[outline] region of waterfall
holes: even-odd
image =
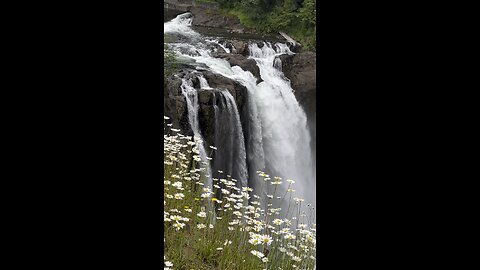
[[[249,72],[244,70],[238,66],[231,67],[232,74],[221,74],[223,75],[237,81],[238,82],[247,88],[248,94],[247,98],[248,98],[247,104],[248,108],[248,121],[244,129],[248,135],[246,139],[247,159],[248,164],[249,186],[252,187],[257,195],[260,195],[261,181],[258,175],[257,171],[261,171],[265,170],[265,158],[263,146],[262,125],[255,99],[255,93],[257,90],[256,78]]]
[[[216,122],[215,131],[215,140],[217,149],[215,153],[215,164],[214,166],[216,170],[221,170],[230,175],[237,180],[238,187],[244,187],[248,186],[247,181],[248,175],[246,159],[245,142],[239,114],[234,98],[229,91],[226,90],[219,92],[219,104],[215,108],[215,118]]]
[[[277,195],[282,195],[287,190],[288,184],[287,179],[296,180],[294,197],[304,198],[306,202],[315,205],[315,188],[316,182],[315,169],[312,160],[310,145],[310,135],[308,131],[305,113],[294,96],[290,83],[281,70],[281,62],[278,56],[285,54],[292,54],[287,45],[280,43],[275,44],[265,43],[261,48],[255,43],[249,44],[250,58],[256,61],[260,71],[262,82],[257,84],[257,79],[249,72],[244,70],[238,66],[231,67],[226,60],[213,57],[211,53],[218,47],[224,47],[215,40],[207,40],[191,29],[191,18],[184,14],[165,24],[165,33],[171,33],[184,36],[179,42],[170,44],[180,58],[187,59],[198,66],[207,67],[211,71],[236,81],[246,87],[248,91],[247,105],[248,109],[248,120],[245,126],[241,126],[237,109],[233,98],[228,91],[221,91],[217,97],[219,101],[215,108],[215,124],[217,155],[214,166],[215,168],[223,166],[231,172],[236,172],[238,178],[242,178],[243,174],[248,175],[248,186],[258,189],[263,185],[257,174],[257,170],[263,170],[272,176],[279,176],[283,178],[282,183],[278,188]],[[198,112],[191,110],[189,105],[189,118],[197,120],[189,122],[196,133],[200,134],[198,124]],[[182,92],[195,92],[188,95],[187,103],[195,103],[188,99],[197,95],[190,82],[182,84]],[[205,90],[209,88],[208,83],[200,79],[201,88]],[[256,190],[262,192],[272,193],[270,185],[268,190]],[[240,144],[244,140],[244,147]]]
[[[248,186],[247,182],[248,176],[246,160],[245,142],[239,112],[234,98],[228,90],[218,91],[212,92],[217,102],[214,104],[215,118],[215,151],[212,175],[216,178],[221,178],[225,175],[219,175],[218,170],[220,170],[236,179],[239,187],[244,187]],[[208,91],[213,89],[203,75],[198,77],[200,84],[201,91]]]
[[[200,84],[200,88],[202,89],[209,90],[214,89],[210,87],[207,81],[204,77],[203,75],[198,77]]]
[[[202,166],[200,167],[204,168],[206,175],[206,183],[205,183],[208,187],[212,188],[213,183],[212,183],[210,162],[207,158],[207,153],[203,142],[203,138],[200,131],[199,127],[198,112],[199,107],[198,100],[198,96],[197,89],[193,88],[191,80],[182,79],[181,89],[187,103],[188,115],[188,120],[194,134],[194,139],[197,143],[198,148]]]
[[[191,29],[192,19],[192,17],[190,13],[185,13],[179,15],[171,21],[164,23],[164,34],[167,33],[172,33],[180,35],[189,37],[190,38],[195,37],[199,37],[200,35],[196,32]]]
[[[295,189],[297,189],[296,195],[315,205],[315,177],[310,146],[310,135],[307,126],[307,119],[305,113],[294,96],[290,83],[279,69],[275,68],[275,59],[282,54],[291,53],[287,45],[279,43],[274,46],[266,42],[261,49],[256,43],[249,44],[250,58],[255,60],[260,70],[261,77],[264,81],[258,84],[255,92],[255,99],[262,124],[263,146],[267,170],[273,175],[277,175],[283,178],[281,188],[284,193],[288,186],[287,179],[292,179],[296,181]]]

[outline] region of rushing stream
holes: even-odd
[[[249,72],[237,66],[231,67],[226,60],[213,57],[212,52],[221,47],[227,52],[231,52],[220,42],[202,35],[191,29],[191,19],[189,14],[183,14],[164,24],[164,34],[174,35],[177,39],[170,45],[180,59],[204,67],[215,73],[236,81],[248,89],[248,125],[242,127],[238,110],[234,97],[227,91],[216,92],[221,102],[215,106],[215,141],[217,149],[213,164],[209,164],[207,171],[215,176],[216,170],[224,170],[236,178],[242,187],[248,185],[258,190],[263,184],[256,171],[263,170],[270,175],[283,177],[282,184],[277,187],[277,194],[286,193],[289,183],[287,179],[295,180],[295,197],[303,198],[308,203],[315,205],[315,194],[316,176],[310,146],[310,134],[307,128],[307,117],[295,97],[289,81],[283,74],[278,56],[285,54],[293,54],[285,43],[274,44],[266,43],[260,48],[255,41],[249,44],[249,58],[255,60],[259,68],[262,81],[257,84],[257,79]],[[183,79],[182,92],[187,99],[189,121],[196,138],[202,139],[198,120],[198,94],[191,81]],[[198,75],[202,92],[212,90],[205,78]],[[200,149],[201,158],[206,161],[206,149],[204,145]],[[261,190],[260,192],[270,194],[271,190]]]

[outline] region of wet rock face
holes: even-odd
[[[249,53],[248,43],[243,41],[234,40],[231,44],[232,45],[230,49],[234,53],[240,54],[248,57]]]
[[[313,116],[315,112],[316,82],[316,54],[312,52],[304,52],[291,55],[283,55],[279,57],[282,62],[282,70],[287,78],[291,81],[291,85],[295,92],[297,99],[305,110],[308,116]]]
[[[207,71],[202,74],[214,90],[204,90],[199,93],[199,101],[200,105],[199,120],[202,131],[205,139],[209,145],[214,145],[215,139],[215,122],[214,105],[219,106],[220,102],[220,96],[217,92],[227,90],[231,93],[235,100],[240,117],[241,126],[247,126],[248,120],[248,90],[242,85],[235,81],[217,74]]]
[[[242,68],[243,70],[251,72],[257,79],[257,84],[261,82],[260,70],[255,60],[251,59],[249,59],[245,56],[240,54],[218,53],[214,55],[216,56],[215,57],[224,59],[229,62],[231,66],[238,66]]]
[[[179,78],[170,77],[165,80],[164,87],[164,115],[170,117],[171,122],[175,128],[179,128],[187,135],[193,135],[188,119],[188,111],[186,102],[184,96],[182,95],[180,86],[182,82]]]
[[[291,86],[295,91],[295,95],[298,101],[305,111],[312,139],[312,150],[315,151],[316,147],[316,89],[316,53],[312,52],[303,52],[292,55],[283,55],[279,57],[282,62],[282,69],[285,75],[291,82]]]
[[[209,71],[203,71],[201,72],[212,88],[211,90],[200,89],[200,83],[198,79],[200,72],[189,69],[178,71],[177,76],[172,76],[166,79],[164,91],[164,112],[166,116],[170,117],[174,127],[181,129],[185,135],[194,136],[188,120],[188,110],[186,100],[181,91],[182,78],[191,78],[193,83],[194,88],[196,88],[198,93],[199,109],[198,115],[200,128],[203,136],[208,145],[214,145],[215,139],[215,105],[219,105],[221,96],[219,94],[220,91],[229,91],[234,98],[240,115],[240,119],[242,126],[246,126],[248,113],[247,103],[248,93],[246,88],[235,81]]]
[[[214,105],[218,105],[219,91],[227,90],[231,93],[235,100],[237,105],[243,127],[248,127],[248,93],[246,88],[237,82],[209,71],[203,71],[201,72],[213,90],[200,90],[200,83],[198,79],[199,71],[183,66],[176,76],[171,76],[165,80],[164,97],[164,101],[165,115],[170,117],[175,127],[180,129],[188,135],[193,135],[188,120],[188,111],[186,101],[181,91],[182,77],[191,78],[194,86],[198,90],[199,106],[199,120],[203,135],[206,141],[209,145],[213,145],[214,141],[215,114]],[[279,57],[282,62],[282,69],[286,77],[290,79],[292,88],[295,90],[295,96],[307,114],[307,119],[311,133],[312,138],[316,138],[316,54],[312,52],[303,52],[292,55],[283,55]],[[255,61],[240,54],[217,53],[217,57],[224,58],[233,66],[237,65],[250,72],[259,79],[260,73]]]

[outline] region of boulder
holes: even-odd
[[[262,81],[261,78],[260,74],[260,70],[255,60],[251,59],[248,58],[240,54],[218,53],[215,56],[215,57],[224,59],[229,62],[231,66],[238,66],[242,68],[244,70],[251,72],[257,79],[257,84]]]
[[[248,43],[244,41],[235,40],[230,44],[234,46],[231,46],[229,49],[234,53],[240,54],[248,57],[249,53]]]

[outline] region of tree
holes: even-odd
[[[316,24],[316,4],[315,0],[305,0],[303,3],[303,8],[302,6],[299,10],[299,18],[308,26],[315,26]]]

